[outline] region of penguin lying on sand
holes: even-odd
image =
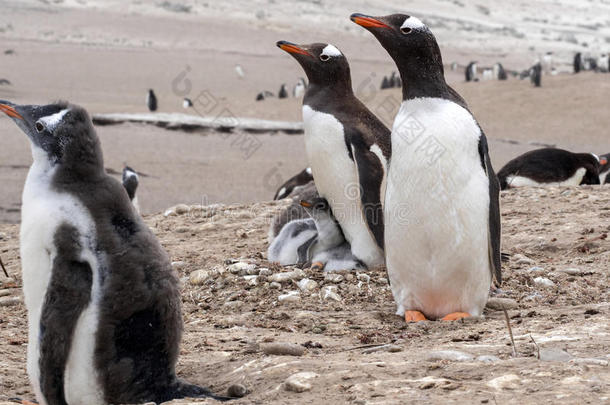
[[[298,187],[288,194],[285,198],[292,198],[292,203],[283,209],[273,217],[268,234],[268,240],[270,244],[280,232],[285,225],[293,220],[311,218],[307,212],[300,204],[300,200],[310,200],[320,197],[315,185],[314,181],[310,181],[310,182],[301,187]]]
[[[492,281],[501,282],[499,185],[491,164],[485,135],[461,96],[446,83],[440,49],[430,29],[418,18],[400,13],[381,17],[352,14],[351,19],[372,33],[396,63],[403,81],[403,101],[394,122],[391,137],[392,158],[388,170],[384,207],[385,257],[390,284],[397,306],[397,314],[402,315],[407,322],[429,319],[453,320],[482,314]]]
[[[605,184],[610,183],[610,179],[608,178],[608,174],[610,174],[610,152],[609,154],[601,155],[600,158],[600,165],[599,174],[600,184]]]
[[[128,196],[137,212],[139,213],[140,211],[138,200],[136,193],[139,183],[139,177],[136,171],[129,167],[130,166],[125,166],[123,170],[122,177],[122,182],[123,186],[127,192]]]
[[[599,172],[600,161],[595,155],[588,153],[573,153],[565,150],[553,148],[545,148],[527,152],[511,160],[498,172],[498,176],[502,190],[510,188],[529,186],[575,186],[583,184],[600,184]]]
[[[298,190],[299,187],[302,187],[312,181],[313,179],[311,168],[308,167],[296,175],[292,177],[287,181],[279,187],[274,197],[274,200],[282,199],[287,197],[294,191]]]
[[[17,105],[0,100],[0,110],[9,116],[29,138],[34,159],[24,186],[20,245],[23,274],[23,287],[28,315],[29,333],[27,363],[28,374],[39,404],[57,405],[162,402],[185,397],[215,397],[206,389],[177,379],[175,371],[182,331],[181,302],[178,280],[167,255],[152,232],[136,212],[121,184],[105,172],[100,143],[87,112],[80,107],[63,102],[46,105]]]

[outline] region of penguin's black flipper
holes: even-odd
[[[502,258],[501,251],[501,222],[499,197],[500,193],[500,183],[493,169],[489,155],[487,140],[485,135],[481,128],[481,134],[478,148],[482,166],[489,180],[489,195],[490,199],[489,216],[489,252],[492,275],[498,286],[502,283],[501,267]]]
[[[300,246],[297,250],[297,264],[304,264],[309,262],[311,257],[311,249],[317,241],[318,235],[316,234]]]
[[[360,196],[364,216],[378,246],[384,250],[384,232],[383,209],[381,202],[381,194],[386,191],[381,188],[386,175],[384,171],[384,167],[378,156],[370,150],[360,133],[353,129],[350,134],[346,133],[351,144],[352,154],[357,167]]]

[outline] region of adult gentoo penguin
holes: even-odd
[[[303,113],[306,153],[320,196],[327,199],[351,246],[352,253],[371,268],[383,264],[383,227],[382,208],[387,166],[390,155],[390,132],[379,119],[366,108],[355,96],[352,89],[349,65],[344,55],[333,45],[321,43],[298,45],[280,40],[276,45],[296,59],[307,74],[309,84],[303,102]]]
[[[397,306],[397,313],[409,321],[436,319],[452,320],[481,314],[487,300],[492,278],[501,283],[499,185],[489,158],[486,137],[460,95],[446,84],[441,55],[434,34],[417,18],[402,13],[377,18],[354,13],[350,19],[371,32],[388,52],[398,67],[403,84],[403,100],[392,129],[392,159],[389,165],[384,209],[386,262],[390,283]]]
[[[310,167],[307,167],[296,175],[292,177],[287,181],[281,185],[274,196],[274,200],[282,199],[288,197],[294,190],[304,186],[313,180],[312,171]]]
[[[566,150],[554,148],[544,148],[527,152],[509,161],[498,173],[501,188],[504,189],[527,186],[575,186],[583,184],[600,184],[599,170],[601,161],[598,157],[590,153],[573,153]]]
[[[28,312],[29,335],[27,368],[37,399],[41,404],[56,405],[161,402],[188,396],[211,396],[208,390],[183,382],[176,377],[175,370],[182,329],[179,287],[167,255],[155,237],[135,211],[121,183],[107,174],[104,168],[101,147],[87,112],[80,107],[63,102],[46,105],[17,105],[0,100],[0,110],[9,115],[30,140],[33,161],[24,187],[20,241],[25,301]]]
[[[153,90],[154,89],[149,89],[147,94],[146,103],[149,110],[149,111],[153,112],[157,110],[158,105],[157,100],[157,98]]]

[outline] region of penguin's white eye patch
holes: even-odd
[[[43,129],[47,129],[52,132],[55,130],[55,129],[61,122],[64,117],[69,111],[68,109],[64,109],[57,113],[49,116],[43,117],[38,120],[36,124],[36,128],[38,132],[42,132],[38,128],[39,122],[43,127]]]
[[[416,17],[411,16],[406,19],[405,20],[400,28],[401,32],[404,34],[408,34],[414,31],[412,30],[425,28],[425,26],[421,20]]]
[[[327,61],[332,57],[337,57],[342,55],[340,51],[334,46],[330,44],[328,44],[323,50],[319,58],[323,61]]]

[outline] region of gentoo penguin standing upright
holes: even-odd
[[[326,198],[348,241],[351,245],[352,253],[371,268],[383,264],[383,196],[385,188],[386,172],[390,154],[390,132],[381,121],[364,106],[355,96],[352,89],[349,65],[346,58],[335,46],[327,44],[296,45],[281,40],[276,45],[295,58],[307,74],[309,84],[303,102],[303,113],[306,153],[320,196]]]
[[[573,153],[565,150],[554,148],[544,148],[527,152],[509,161],[498,173],[501,188],[504,189],[527,186],[543,186],[547,185],[570,186],[575,186],[583,184],[600,184],[599,172],[601,160],[591,153]]]
[[[386,89],[391,87],[389,78],[386,76],[384,76],[382,80],[382,82],[380,88],[382,90]]]
[[[538,62],[534,64],[530,70],[530,80],[532,84],[536,87],[541,87],[542,67],[540,62]]]
[[[299,78],[298,82],[297,83],[293,89],[293,97],[298,98],[302,97],[304,94],[307,86],[304,78]]]
[[[135,211],[120,182],[107,174],[104,168],[100,143],[87,112],[80,107],[63,102],[47,105],[17,105],[0,100],[0,110],[9,115],[30,140],[33,158],[23,192],[20,243],[25,301],[28,312],[29,331],[27,365],[29,377],[39,404],[105,404],[159,402],[190,396],[203,397],[212,395],[206,389],[183,382],[176,377],[175,370],[182,329],[180,290],[168,257],[153,234]]]
[[[494,79],[499,80],[507,80],[507,74],[501,63],[497,62],[499,63],[494,64],[493,68],[494,74]]]
[[[288,97],[288,92],[286,88],[286,84],[282,84],[278,93],[278,98],[282,99]]]
[[[388,171],[384,210],[386,262],[390,283],[397,306],[397,314],[404,315],[406,321],[418,321],[426,318],[452,320],[481,314],[486,303],[492,279],[501,280],[499,185],[489,157],[486,137],[461,96],[446,84],[440,50],[432,32],[417,17],[401,14],[378,17],[353,14],[350,19],[371,32],[396,62],[403,84],[403,101],[394,122],[391,136],[392,156]]]
[[[608,54],[601,54],[599,58],[597,63],[599,71],[603,73],[608,73],[610,70],[610,58]]]
[[[543,55],[542,62],[544,74],[550,74],[553,69],[553,52],[548,51],[544,56]]]
[[[293,192],[294,190],[307,184],[313,180],[312,171],[310,167],[307,167],[296,175],[292,177],[287,181],[281,185],[274,196],[274,200],[277,200],[285,198]]]
[[[146,103],[149,110],[149,111],[153,112],[157,110],[158,105],[157,104],[157,99],[153,89],[149,89],[147,95]]]
[[[599,164],[600,162],[599,176],[600,184],[607,184],[608,174],[610,174],[610,152],[609,154],[601,155]]]
[[[583,65],[582,56],[581,52],[577,52],[574,57],[573,64],[574,73],[579,73],[582,68]]]
[[[138,213],[140,212],[138,200],[136,193],[139,183],[139,177],[136,171],[129,166],[125,166],[123,170],[122,177],[122,183],[128,195],[128,196],[135,208]]]
[[[465,71],[465,78],[466,82],[476,81],[477,77],[477,62],[472,61],[468,64]]]
[[[183,108],[187,109],[193,106],[192,100],[190,98],[186,98],[186,96],[183,100]]]

